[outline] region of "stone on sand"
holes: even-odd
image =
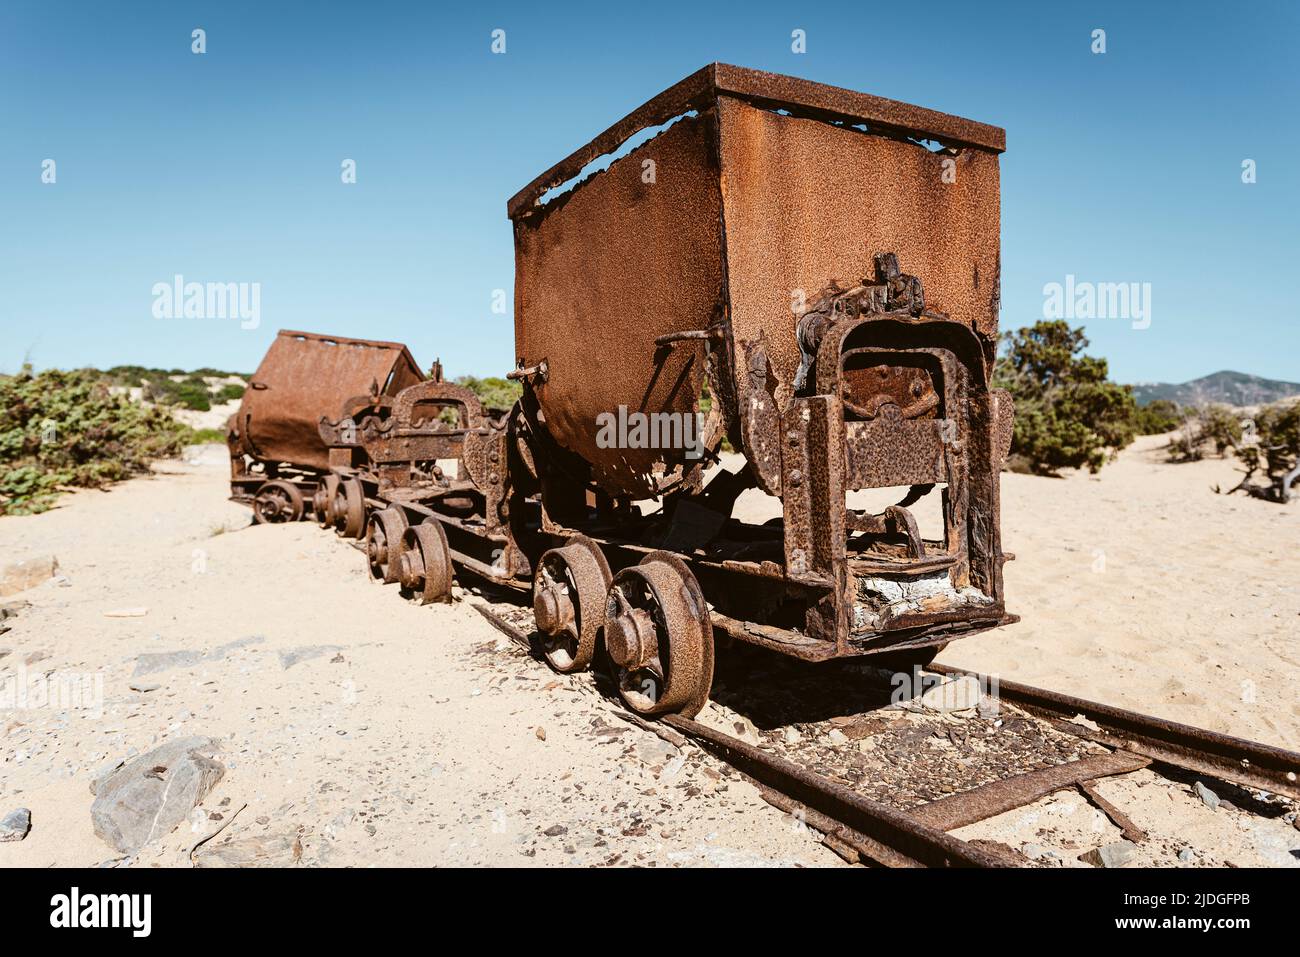
[[[31,828],[31,816],[28,808],[19,808],[4,816],[0,821],[0,842],[11,842],[24,840]]]
[[[30,557],[7,563],[0,570],[0,597],[15,594],[36,586],[56,575],[59,567],[57,558],[52,555]]]
[[[212,757],[218,745],[212,738],[190,736],[175,739],[128,761],[95,785],[96,796],[90,810],[96,835],[122,853],[133,854],[151,841],[167,835],[184,820],[223,776],[225,767]]]

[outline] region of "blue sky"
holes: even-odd
[[[712,60],[768,69],[899,99],[1006,127],[1009,147],[1002,159],[1003,328],[1028,325],[1042,316],[1045,283],[1078,281],[1151,283],[1151,327],[1115,319],[1086,322],[1094,354],[1105,355],[1120,381],[1182,380],[1225,368],[1300,381],[1300,311],[1294,293],[1300,100],[1295,63],[1300,5],[1289,3],[925,3],[921,4],[679,3],[566,5],[563,17],[545,4],[463,5],[364,3],[0,2],[0,371],[13,372],[27,355],[38,367],[128,364],[252,370],[278,327],[405,341],[424,366],[440,354],[450,374],[500,374],[513,365],[512,319],[491,309],[493,290],[513,288],[513,246],[505,201],[530,179],[655,93]],[[261,283],[261,326],[244,331],[236,321],[155,319],[151,288],[178,273],[191,280]],[[191,53],[191,30],[206,29],[207,53]],[[357,184],[339,181],[344,158],[357,161]],[[1106,53],[1089,51],[1094,28],[1106,29]],[[1257,183],[1241,183],[1242,160],[1256,161]],[[807,53],[790,51],[795,28],[807,31]],[[495,28],[506,30],[506,54],[489,50]],[[40,182],[46,158],[57,161],[57,183]]]

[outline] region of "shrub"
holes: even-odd
[[[522,384],[499,377],[480,378],[466,375],[454,379],[455,383],[468,388],[476,394],[486,409],[505,411],[510,409],[522,393]]]
[[[167,410],[132,402],[126,395],[110,393],[108,381],[96,370],[46,371],[34,376],[28,366],[16,376],[0,378],[0,514],[28,514],[48,509],[63,486],[98,487],[147,470],[151,460],[177,454],[188,440],[190,429],[174,420]]]
[[[1209,404],[1190,410],[1184,410],[1184,420],[1181,430],[1170,439],[1168,446],[1169,458],[1174,461],[1192,461],[1202,459],[1206,446],[1212,446],[1220,458],[1227,454],[1228,449],[1238,447],[1242,441],[1242,414],[1229,406],[1218,404]]]
[[[1038,474],[1054,474],[1063,467],[1086,467],[1093,473],[1136,437],[1136,404],[1130,388],[1109,381],[1107,360],[1082,354],[1088,343],[1082,329],[1072,329],[1063,320],[1043,321],[1004,336],[1005,351],[995,366],[994,386],[1009,389],[1015,401],[1015,418],[1011,454],[1025,468]]]
[[[1157,399],[1145,406],[1139,406],[1136,412],[1135,427],[1139,435],[1157,435],[1176,430],[1183,422],[1183,416],[1177,404],[1171,400]]]
[[[1289,501],[1293,485],[1300,476],[1300,401],[1293,400],[1262,407],[1253,420],[1253,427],[1235,447],[1236,458],[1247,468],[1241,484],[1229,491],[1243,490],[1258,497],[1283,502]],[[1259,485],[1251,481],[1260,472],[1267,480],[1267,484]]]

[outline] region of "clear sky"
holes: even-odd
[[[746,3],[516,4],[193,2],[0,2],[0,371],[13,372],[27,356],[37,367],[118,364],[253,369],[278,327],[405,341],[423,366],[440,354],[449,374],[502,374],[513,361],[511,314],[492,311],[493,290],[512,290],[514,249],[504,203],[525,183],[652,95],[712,60],[772,70],[911,102],[1007,128],[1008,150],[1002,159],[1003,328],[1042,318],[1045,283],[1150,282],[1150,326],[1112,318],[1082,323],[1120,381],[1180,381],[1223,368],[1300,381],[1300,310],[1295,292],[1300,140],[1300,3],[1208,3]],[[189,280],[260,283],[260,327],[242,330],[237,320],[155,319],[153,286],[178,274]],[[206,54],[191,53],[193,29],[206,30]],[[340,182],[344,159],[356,160],[357,183]],[[506,53],[491,52],[492,30],[505,29]],[[1106,53],[1091,53],[1096,28],[1106,30]],[[794,29],[806,32],[806,53],[791,52]],[[55,184],[41,183],[44,160],[55,159]],[[1255,160],[1257,183],[1242,184],[1245,159]]]

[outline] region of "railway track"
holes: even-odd
[[[997,690],[1000,707],[1043,724],[1039,746],[1056,745],[1038,765],[900,808],[892,795],[871,797],[826,773],[700,721],[669,714],[653,724],[621,708],[616,699],[610,702],[618,716],[678,745],[690,741],[735,768],[757,786],[765,800],[823,834],[823,843],[849,862],[888,867],[1019,867],[1032,863],[1013,848],[993,842],[962,840],[949,832],[1031,804],[1055,792],[1075,788],[1132,842],[1143,842],[1147,835],[1116,805],[1102,796],[1094,785],[1098,780],[1147,768],[1163,776],[1207,778],[1241,790],[1242,802],[1276,811],[1279,801],[1300,802],[1300,754],[1290,751],[1026,685],[973,676]],[[473,606],[496,628],[527,649],[534,646],[523,618],[532,616],[503,595],[503,601]],[[859,667],[854,679],[875,683],[877,692],[888,693],[888,673]],[[973,673],[933,664],[927,671],[952,678]],[[1071,759],[1053,763],[1063,750]]]

